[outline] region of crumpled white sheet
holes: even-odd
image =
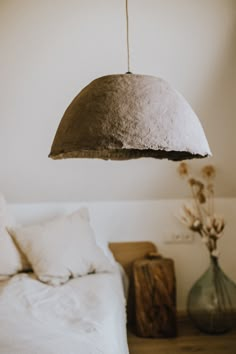
[[[0,354],[128,354],[126,331],[126,322],[125,301],[120,274],[118,270],[114,273],[94,274],[71,280],[62,286],[54,287],[44,284],[35,279],[34,274],[18,274],[9,280],[0,282]]]

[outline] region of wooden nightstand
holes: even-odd
[[[174,265],[173,259],[164,258],[156,254],[151,257],[137,260],[133,264],[134,295],[135,301],[135,325],[137,334],[142,337],[172,337],[176,336],[177,329],[176,322],[176,287]]]

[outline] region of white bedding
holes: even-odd
[[[128,354],[126,327],[125,301],[120,274],[118,270],[113,273],[101,274],[93,274],[74,279],[58,287],[46,285],[36,280],[33,274],[19,274],[7,281],[0,282],[0,354]]]

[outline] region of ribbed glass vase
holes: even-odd
[[[207,270],[193,286],[189,293],[187,307],[189,315],[197,328],[206,333],[211,334],[221,334],[229,331],[235,327],[236,314],[236,286],[233,281],[228,278],[222,270],[216,257],[211,257],[210,265]]]

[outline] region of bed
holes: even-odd
[[[6,214],[7,209],[4,199],[0,197],[0,347],[0,354],[128,354],[126,327],[126,300],[122,277],[124,276],[123,269],[115,260],[107,245],[102,247],[98,245],[95,235],[91,227],[88,210],[83,208],[39,223],[27,225],[14,225],[9,227]]]
[[[0,193],[0,354],[128,354],[127,335],[126,331],[127,313],[131,324],[134,319],[132,285],[132,276],[130,280],[129,295],[124,284],[127,279],[123,270],[130,278],[132,265],[134,260],[156,250],[155,246],[149,242],[128,242],[110,243],[108,249],[108,241],[114,233],[114,229],[107,229],[107,215],[110,211],[94,207],[87,210],[80,205],[49,204],[45,205],[17,205],[8,207]],[[92,230],[90,226],[90,212],[92,216]],[[128,306],[126,311],[127,297]],[[106,235],[106,240],[102,239]]]
[[[122,354],[128,354],[126,334],[126,325],[125,302],[120,273],[118,267],[114,273],[106,274],[93,274],[70,280],[65,284],[58,287],[51,287],[35,279],[34,273],[24,273],[13,276],[10,280],[0,282],[0,321],[1,325],[0,338],[0,353],[5,354]]]

